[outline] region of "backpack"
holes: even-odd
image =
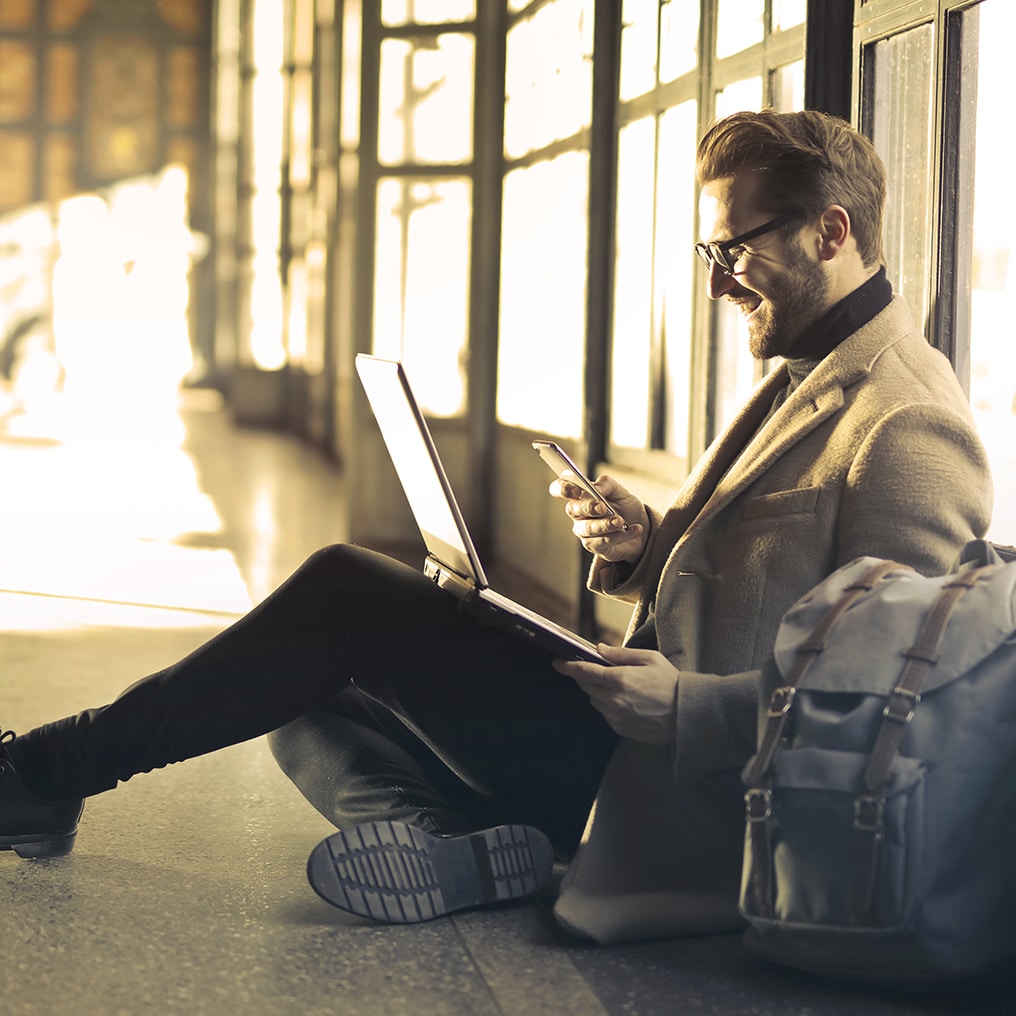
[[[918,983],[977,974],[1016,954],[1016,563],[1005,563],[993,545],[975,540],[964,549],[959,569],[949,575],[929,578],[892,562],[863,557],[839,569],[794,605],[784,617],[761,680],[758,748],[742,773],[747,788],[744,862],[739,907],[748,924],[747,947],[771,960],[816,973],[867,980]]]

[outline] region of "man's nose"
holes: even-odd
[[[710,264],[707,283],[708,296],[714,300],[719,299],[731,290],[736,284],[735,280],[715,263]]]

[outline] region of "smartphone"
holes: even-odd
[[[582,487],[589,496],[606,507],[611,514],[620,517],[616,510],[597,490],[590,479],[582,472],[578,466],[562,448],[554,442],[543,440],[533,440],[532,445],[535,450],[559,478],[564,478],[566,472],[572,474],[566,478],[568,482],[572,482]],[[629,526],[625,523],[622,529],[627,530]]]

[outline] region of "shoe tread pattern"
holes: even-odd
[[[527,897],[538,891],[548,876],[553,862],[552,852],[541,832],[522,825],[502,826],[465,836],[442,838],[402,822],[372,822],[334,834],[319,845],[308,862],[308,877],[318,894],[343,910],[391,923],[412,923],[429,920],[465,907]]]

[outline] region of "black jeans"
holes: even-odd
[[[278,761],[310,801],[338,825],[373,819],[402,818],[449,832],[505,819],[541,826],[563,854],[575,847],[604,768],[619,739],[574,683],[552,669],[547,653],[475,620],[449,595],[412,568],[362,548],[335,545],[317,552],[284,584],[242,619],[177,663],[132,685],[110,704],[28,731],[10,746],[28,787],[50,796],[75,797],[100,793],[135,775],[274,731],[270,743]]]

